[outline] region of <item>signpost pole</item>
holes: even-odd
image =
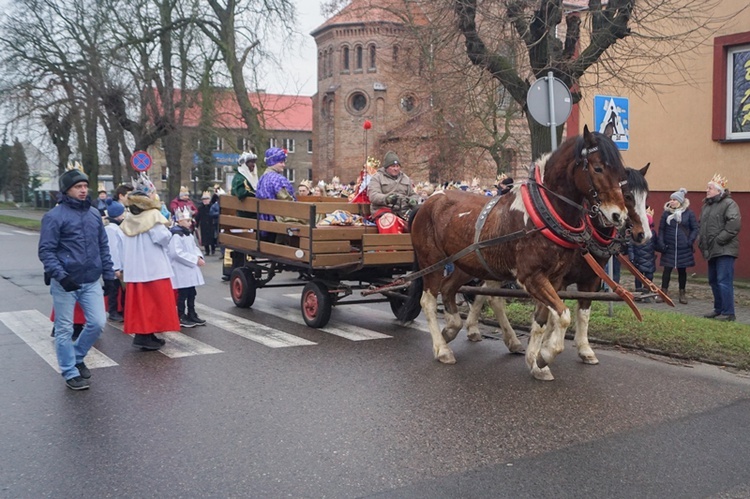
[[[548,100],[549,104],[550,116],[550,124],[549,122],[551,137],[551,150],[555,151],[557,147],[556,127],[556,123],[554,109],[554,92],[553,87],[554,79],[553,72],[549,71],[547,74]]]

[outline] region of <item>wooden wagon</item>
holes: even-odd
[[[311,327],[324,327],[329,321],[333,307],[337,305],[388,301],[394,314],[402,320],[413,320],[420,312],[418,297],[421,293],[421,281],[417,280],[404,289],[384,292],[371,298],[353,298],[353,291],[374,288],[391,282],[394,276],[406,274],[415,267],[410,234],[378,234],[376,227],[364,225],[346,226],[318,226],[318,222],[328,214],[340,210],[364,217],[369,215],[369,205],[349,203],[339,198],[307,197],[295,202],[247,198],[241,201],[235,197],[225,195],[220,198],[219,242],[230,254],[231,261],[230,284],[231,296],[236,306],[245,308],[253,306],[258,288],[273,287],[303,286],[300,305],[304,321]],[[297,272],[299,279],[278,284],[269,284],[274,276],[285,271]],[[261,220],[259,214],[271,215],[286,222]]]

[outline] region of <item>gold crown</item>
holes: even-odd
[[[81,163],[77,161],[73,162],[69,162],[67,166],[66,167],[66,171],[73,170],[78,170],[84,173],[85,173],[84,169]]]
[[[188,206],[184,206],[184,207],[176,209],[174,213],[175,218],[177,221],[188,220],[192,220],[192,214]]]
[[[650,206],[646,208],[646,214],[652,217],[653,217],[654,213],[654,209]]]
[[[726,177],[724,177],[717,173],[712,178],[710,182],[715,184],[719,186],[723,189],[726,189],[727,183],[728,181]]]

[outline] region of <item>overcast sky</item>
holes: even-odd
[[[317,89],[317,54],[315,42],[309,33],[323,23],[325,19],[320,15],[320,0],[292,0],[296,7],[298,31],[302,34],[300,44],[284,57],[284,72],[273,71],[261,82],[268,93],[278,93],[308,95],[313,95]]]

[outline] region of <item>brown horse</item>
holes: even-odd
[[[443,363],[454,364],[456,358],[446,342],[455,338],[462,325],[454,296],[467,275],[490,281],[517,280],[535,300],[550,310],[548,335],[540,327],[530,339],[526,358],[532,358],[531,372],[537,379],[553,379],[548,366],[563,349],[565,332],[571,321],[570,311],[556,293],[573,263],[585,233],[583,220],[587,210],[582,206],[585,202],[610,225],[622,229],[628,217],[622,187],[626,182],[626,173],[618,150],[610,139],[585,127],[583,135],[566,140],[556,151],[536,163],[540,174],[497,200],[491,208],[486,209],[487,197],[457,191],[449,191],[431,196],[420,208],[412,222],[411,233],[416,259],[420,268],[427,268],[465,249],[472,241],[476,243],[527,230],[526,236],[503,241],[498,244],[474,251],[455,261],[456,278],[443,276],[443,268],[424,275],[424,290],[420,302],[425,313],[432,338],[434,357]],[[447,326],[441,332],[437,318],[437,294],[442,294]],[[538,198],[543,196],[549,209],[541,214],[529,204],[533,193]]]
[[[479,331],[478,322],[481,311],[485,303],[489,302],[503,333],[503,338],[511,353],[521,353],[521,345],[505,314],[505,300],[497,296],[477,295],[471,306],[465,323],[468,339],[472,341],[481,341],[482,337]],[[646,209],[646,200],[649,190],[645,176],[649,168],[649,164],[639,170],[626,167],[628,187],[625,197],[625,202],[630,223],[638,225],[641,220],[647,220]],[[611,256],[619,253],[624,241],[615,237],[610,228],[604,227],[595,219],[592,223],[592,238],[587,247],[600,266],[604,266]],[[588,299],[579,299],[576,311],[574,344],[577,350],[578,355],[584,363],[593,365],[599,362],[588,341],[588,327],[592,300]],[[599,290],[602,281],[591,268],[579,252],[576,260],[563,280],[561,290],[572,284],[576,284],[578,291],[591,292]],[[647,224],[643,224],[644,231],[631,234],[633,244],[644,244],[653,236]],[[547,309],[539,306],[534,315],[541,320],[545,320]],[[501,283],[487,282],[483,286],[492,287],[499,287]]]

